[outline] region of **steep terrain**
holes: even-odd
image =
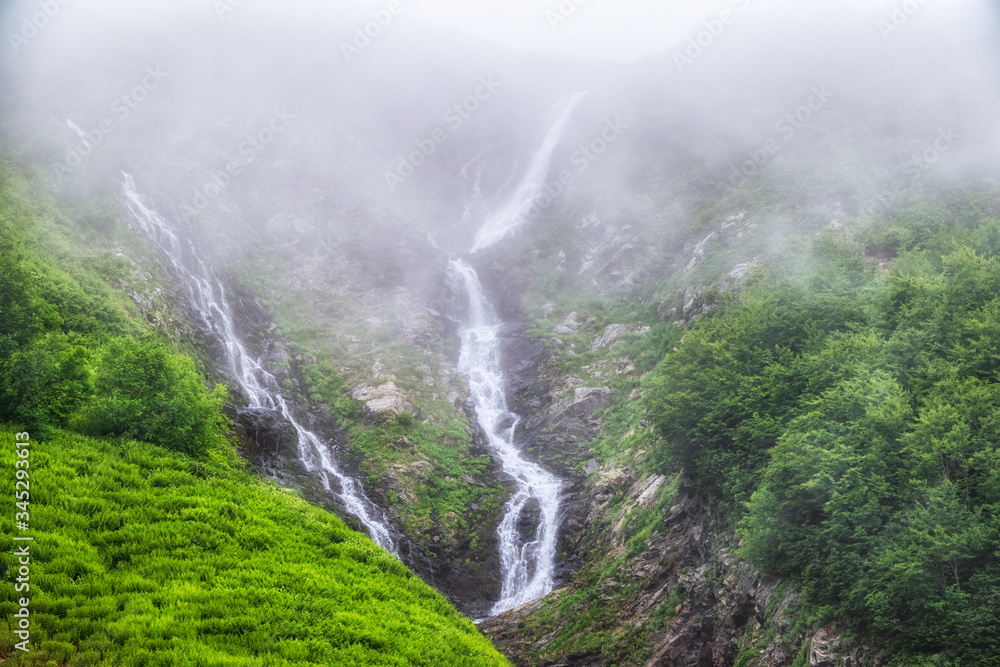
[[[459,37],[401,27],[354,63],[330,55],[328,25],[285,18],[254,23],[252,10],[219,29],[176,18],[190,48],[178,52],[167,32],[129,34],[116,54],[89,52],[73,67],[32,61],[19,73],[24,99],[6,99],[3,120],[17,168],[74,215],[42,233],[54,287],[66,326],[40,306],[30,341],[12,329],[0,341],[17,371],[4,396],[40,390],[2,418],[88,432],[157,441],[163,432],[102,423],[91,404],[90,365],[103,390],[116,387],[105,337],[157,337],[196,366],[140,344],[136,351],[172,368],[215,417],[222,402],[228,419],[203,427],[206,452],[218,446],[220,422],[257,472],[370,533],[479,626],[513,662],[525,665],[996,665],[997,517],[996,389],[997,195],[997,78],[976,47],[996,53],[995,28],[967,6],[944,31],[918,21],[889,43],[861,13],[825,6],[752,13],[685,73],[669,52],[632,65],[598,64],[473,44]],[[136,201],[193,245],[208,291],[224,293],[230,337],[203,321]],[[91,140],[117,90],[130,89],[139,63],[158,62],[168,74],[107,138]],[[263,402],[233,368],[233,339],[269,392]],[[372,551],[374,567],[402,577],[400,565]],[[477,103],[455,124],[448,113],[472,95]],[[851,44],[840,59],[812,45]],[[192,374],[229,387],[202,393]],[[319,466],[304,430],[325,444]],[[465,656],[432,655],[441,664],[461,664]],[[456,618],[440,632],[469,630]]]
[[[206,664],[293,665],[507,664],[465,617],[394,557],[329,513],[303,502],[296,492],[266,482],[235,455],[235,446],[256,447],[222,411],[225,387],[206,388],[205,374],[223,376],[204,345],[191,307],[144,241],[126,229],[124,209],[65,211],[45,200],[7,166],[0,168],[0,411],[5,479],[23,485],[16,506],[13,492],[3,501],[3,528],[9,543],[2,563],[7,579],[22,578],[23,587],[5,586],[0,605],[8,620],[28,604],[29,637],[14,620],[0,630],[0,661],[6,665],[202,665]],[[15,432],[31,449],[15,447]]]
[[[241,470],[238,460],[203,461],[139,442],[91,440],[67,433],[56,433],[31,447],[32,497],[30,600],[30,652],[14,650],[20,639],[6,626],[0,637],[0,663],[7,665],[201,665],[219,663],[246,665],[507,665],[467,619],[399,562],[334,517]],[[14,432],[2,433],[4,465],[14,468]],[[9,615],[19,608],[10,588],[0,604]],[[18,560],[7,554],[4,566],[12,573]],[[4,519],[6,534],[15,534],[13,521]]]
[[[996,190],[923,193],[917,205],[896,209],[891,217],[862,220],[848,216],[791,234],[750,270],[724,259],[714,285],[678,287],[671,309],[655,303],[645,306],[645,322],[610,316],[607,304],[573,302],[575,311],[565,317],[551,303],[533,333],[548,343],[540,374],[521,384],[522,405],[531,404],[539,418],[526,439],[552,467],[577,471],[577,490],[560,544],[568,564],[579,568],[550,596],[489,620],[481,627],[519,664],[842,665],[934,664],[926,656],[959,664],[995,664],[994,626],[987,610],[995,591],[995,422],[990,415],[996,390],[996,236]],[[690,267],[720,259],[734,238],[754,232],[752,211],[730,215],[708,240],[685,245]],[[934,606],[936,614],[919,612],[919,604]]]

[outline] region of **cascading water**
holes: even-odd
[[[554,585],[555,557],[562,481],[538,465],[524,459],[514,444],[514,431],[520,419],[507,408],[501,361],[499,331],[502,323],[484,296],[478,276],[470,264],[454,259],[448,266],[449,282],[454,290],[463,289],[467,296],[468,309],[460,334],[462,342],[459,369],[469,375],[471,391],[479,422],[504,470],[516,480],[517,490],[508,502],[498,531],[503,582],[500,598],[491,611],[496,615],[549,593]],[[580,92],[562,98],[555,106],[553,121],[520,182],[496,213],[491,214],[477,232],[470,251],[474,253],[494,244],[527,219],[528,212],[543,193],[552,155],[575,108],[586,93]],[[529,504],[538,503],[540,519],[532,537],[521,536],[520,524]],[[480,201],[477,178],[474,203]],[[481,156],[474,161],[482,172]]]
[[[533,156],[528,169],[516,189],[500,209],[489,218],[478,231],[474,239],[470,252],[474,253],[494,244],[528,219],[530,209],[543,194],[552,154],[559,142],[561,135],[575,108],[586,93],[578,92],[560,99],[555,108],[556,117],[546,134],[541,145]]]
[[[555,557],[562,483],[559,479],[536,464],[524,459],[514,444],[514,431],[520,419],[507,408],[501,362],[499,332],[502,323],[484,296],[478,276],[470,264],[454,259],[448,266],[449,282],[454,290],[463,289],[467,295],[467,312],[460,334],[462,342],[459,369],[469,375],[472,398],[476,406],[478,420],[503,468],[516,481],[517,490],[508,502],[498,531],[503,582],[500,599],[493,605],[492,614],[496,615],[549,593],[554,585]],[[470,252],[474,253],[497,242],[526,219],[527,212],[542,194],[552,155],[575,108],[586,93],[579,92],[561,99],[554,108],[555,118],[520,183],[497,212],[489,216],[477,233]],[[540,519],[532,538],[522,537],[519,524],[531,501],[538,502]],[[476,202],[479,196],[477,179]]]
[[[290,404],[281,392],[276,378],[251,357],[236,334],[233,317],[221,283],[195,251],[193,244],[176,233],[164,218],[144,204],[130,175],[124,174],[125,203],[134,220],[145,235],[161,250],[193,309],[210,335],[224,347],[223,363],[241,391],[251,409],[276,411],[292,425],[297,435],[299,456],[309,472],[316,473],[327,491],[337,493],[346,510],[362,523],[379,546],[399,556],[388,525],[378,508],[367,499],[356,481],[340,472],[330,455],[328,446],[315,434],[303,427],[295,418]],[[341,490],[336,492],[331,481]]]
[[[468,313],[460,333],[462,344],[458,369],[468,374],[479,422],[488,436],[491,448],[499,459],[504,471],[516,480],[517,490],[508,502],[498,532],[503,580],[501,596],[491,611],[494,616],[552,591],[558,526],[561,483],[559,479],[536,464],[525,460],[514,444],[513,437],[519,418],[508,409],[505,396],[505,384],[501,366],[499,331],[501,323],[496,313],[484,297],[479,279],[473,268],[461,260],[452,260],[448,266],[449,280],[454,288],[462,287],[468,297]],[[526,507],[534,498],[539,504],[541,518],[532,539],[524,540],[517,526]]]
[[[92,143],[90,139],[84,131],[71,119],[67,119],[66,122],[67,126],[71,129],[77,134],[81,141],[83,145],[87,147],[91,147]]]

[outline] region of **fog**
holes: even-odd
[[[333,505],[475,616],[500,613],[553,590],[564,576],[557,538],[568,498],[599,465],[587,449],[571,475],[556,476],[531,444],[540,432],[580,439],[598,434],[606,401],[638,401],[642,370],[760,264],[779,265],[790,280],[817,278],[811,243],[848,241],[858,266],[887,269],[892,253],[871,238],[889,238],[894,216],[922,224],[920,205],[942,199],[995,214],[1000,169],[1000,6],[983,0],[368,0],[5,0],[0,11],[0,174],[18,173],[37,198],[94,227],[75,259],[112,267],[111,286],[177,346],[193,343],[212,378],[227,382],[250,430],[276,442],[259,457],[298,457],[294,470],[255,460],[263,474],[293,487],[305,474],[320,474]],[[463,484],[510,494],[510,501],[480,514],[495,539],[437,558],[442,517],[394,524],[408,491]],[[418,421],[438,428],[432,451],[473,443],[494,466],[474,479],[444,467],[402,433]],[[326,437],[350,421],[386,425],[386,474],[365,471],[373,441]],[[646,339],[642,362],[609,351],[617,336]],[[434,513],[458,517],[450,504],[428,502]],[[637,412],[627,439],[650,425]],[[465,523],[441,544],[462,542]],[[294,428],[266,422],[277,413]],[[608,356],[583,366],[588,353]]]
[[[995,173],[998,143],[998,7],[986,1],[812,2],[734,0],[711,3],[589,0],[493,2],[444,1],[327,3],[318,1],[188,0],[182,2],[50,1],[7,2],[3,11],[2,128],[14,160],[45,179],[64,198],[115,194],[122,170],[134,174],[139,188],[202,237],[220,259],[266,243],[303,243],[312,253],[358,238],[402,238],[460,253],[468,249],[476,232],[528,171],[562,98],[586,91],[542,169],[549,180],[568,169],[573,180],[553,202],[517,228],[540,230],[557,219],[599,212],[600,218],[661,235],[715,202],[725,202],[750,178],[792,178],[802,200],[826,206],[835,200],[854,215],[870,211],[897,171],[914,170],[911,157],[936,141],[947,157],[915,168],[921,178],[974,183]],[[598,139],[609,123],[622,130],[598,157],[579,152]]]

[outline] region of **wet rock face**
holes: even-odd
[[[540,382],[541,370],[549,360],[550,354],[543,342],[530,340],[524,333],[525,324],[512,324],[501,328],[501,352],[504,371],[508,384],[507,389],[509,407],[516,413],[522,416],[529,415],[543,406],[541,400],[547,395],[548,385]]]
[[[599,423],[592,419],[593,412],[610,404],[613,395],[608,387],[579,387],[568,397],[560,399],[555,393],[556,383],[544,373],[551,354],[542,342],[529,340],[524,333],[524,325],[512,325],[504,328],[501,351],[508,381],[508,405],[521,419],[515,431],[515,442],[523,448],[530,448],[534,459],[571,483],[582,477],[575,467],[577,463],[590,457],[581,444],[597,435]]]
[[[608,387],[581,387],[574,390],[572,402],[561,411],[561,416],[567,416],[579,418],[585,418],[600,408],[606,407],[612,403],[613,391]],[[559,413],[562,406],[558,404],[551,409]]]
[[[267,351],[274,341],[272,333],[277,326],[271,321],[271,316],[260,304],[257,297],[244,288],[238,280],[232,275],[224,273],[220,276],[225,285],[227,298],[230,304],[238,337],[253,350]],[[209,336],[204,340],[212,340],[214,336]]]
[[[278,461],[286,461],[297,460],[298,455],[297,444],[297,435],[293,427],[275,411],[263,409],[253,409],[226,404],[225,413],[233,420],[233,427],[239,440],[241,453],[255,469],[271,474],[279,468]]]
[[[594,418],[594,412],[610,404],[614,393],[607,387],[577,387],[566,397],[559,396],[562,383],[545,374],[551,354],[544,344],[526,338],[523,324],[504,327],[501,352],[508,382],[508,405],[520,418],[514,433],[515,444],[527,452],[527,456],[563,479],[563,519],[557,550],[570,556],[564,561],[556,563],[557,586],[583,563],[576,556],[576,541],[583,532],[587,505],[584,496],[587,474],[579,466],[592,456],[586,444],[598,434],[601,423]],[[580,327],[580,322],[572,314],[562,323],[568,327]],[[528,528],[528,521],[522,516],[525,532]]]
[[[517,522],[516,526],[522,541],[527,542],[533,539],[536,533],[539,524],[541,520],[541,507],[539,501],[535,498],[531,498],[522,509]]]
[[[586,462],[591,456],[586,444],[599,434],[600,422],[593,414],[598,410],[611,404],[613,393],[609,387],[578,387],[568,396],[559,399],[553,395],[551,382],[543,378],[515,398],[515,404],[521,406],[527,416],[519,423],[515,433],[515,441],[523,447],[531,448],[540,463],[570,482],[582,480],[585,475],[577,468],[578,464]]]
[[[863,646],[846,649],[830,626],[815,633],[801,625],[798,593],[779,580],[765,578],[751,566],[735,557],[732,537],[717,511],[691,480],[684,480],[656,532],[651,536],[647,548],[627,559],[599,595],[609,595],[622,586],[636,586],[636,591],[619,611],[614,627],[601,629],[621,634],[661,612],[664,604],[669,604],[672,612],[666,624],[645,637],[651,644],[646,667],[722,667],[740,664],[749,667],[789,667],[807,642],[811,642],[808,667],[856,667],[881,664],[879,654]],[[658,475],[640,476],[630,469],[614,468],[596,472],[579,501],[585,505],[574,546],[584,550],[589,542],[601,541],[613,556],[625,555],[629,539],[624,509],[647,506],[669,480]],[[549,625],[536,635],[533,629],[552,612],[549,605],[542,617],[543,602],[538,600],[486,621],[479,626],[516,665],[574,665],[641,664],[637,662],[608,662],[606,648],[562,654],[547,649],[558,633]],[[575,616],[557,617],[558,624],[572,622]],[[564,588],[551,594],[556,600],[568,592]],[[608,520],[613,507],[618,512]]]

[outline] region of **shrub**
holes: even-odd
[[[92,393],[93,389],[86,348],[72,343],[62,332],[49,332],[17,350],[6,359],[0,359],[0,370],[2,374],[0,381],[0,419],[16,421],[35,431],[44,432],[51,427],[64,425],[70,416]]]
[[[121,437],[142,440],[174,450],[196,455],[202,454],[223,437],[225,418],[220,410],[227,394],[221,384],[209,393],[190,358],[171,352],[158,342],[123,337],[113,339],[100,350],[95,367],[95,382],[96,394],[81,410],[73,424],[76,429],[88,434]]]

